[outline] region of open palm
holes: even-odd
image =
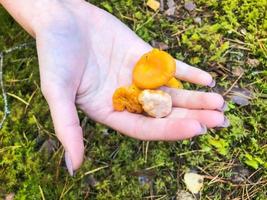
[[[132,70],[137,60],[145,53],[151,50],[151,46],[142,40],[124,24],[108,13],[87,3],[84,2],[75,7],[68,5],[64,7],[58,6],[53,22],[48,20],[43,22],[36,33],[37,45],[40,68],[42,91],[49,105],[57,135],[66,150],[67,166],[72,169],[77,169],[82,163],[84,150],[82,133],[76,109],[76,105],[88,115],[91,119],[104,124],[129,136],[144,140],[178,140],[206,133],[206,127],[226,126],[227,123],[223,114],[224,101],[220,94],[162,88],[172,96],[174,109],[171,114],[165,118],[157,119],[126,112],[114,112],[112,105],[112,95],[117,87],[130,85],[132,80]],[[207,73],[177,60],[177,70],[176,75],[179,79],[206,86],[213,85],[212,77]]]

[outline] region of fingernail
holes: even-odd
[[[213,88],[216,84],[216,82],[217,81],[213,80],[212,81],[209,85],[208,83],[208,87],[209,87]]]
[[[227,108],[227,104],[228,103],[224,102],[222,107],[218,109],[219,111],[224,112]]]
[[[201,130],[199,134],[200,135],[202,135],[206,133],[207,131],[207,127],[205,125],[201,124],[200,123],[201,127]]]
[[[66,150],[65,153],[65,163],[67,168],[70,175],[73,176],[73,168],[71,159],[69,154]]]
[[[225,117],[224,116],[224,121],[222,125],[219,127],[225,128],[229,126],[230,125],[230,121]]]

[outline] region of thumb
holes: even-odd
[[[49,87],[42,88],[42,91],[48,103],[50,110],[55,130],[56,134],[58,138],[62,144],[65,150],[65,162],[69,172],[72,177],[73,171],[79,168],[82,163],[83,159],[84,149],[82,129],[80,126],[79,120],[76,108],[74,101],[76,101],[68,93],[64,88],[58,88],[54,85]]]

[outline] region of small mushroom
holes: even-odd
[[[141,91],[136,87],[136,86],[132,85],[128,87],[121,87],[117,89],[116,90],[113,95],[113,104],[114,110],[119,111],[124,111],[125,109],[129,112],[136,113],[141,113],[143,112],[142,105],[139,103],[138,98],[139,95]]]
[[[182,89],[183,88],[183,84],[180,82],[182,81],[180,81],[173,77],[173,78],[170,79],[165,85],[165,86],[178,89]]]
[[[171,112],[172,108],[172,101],[171,96],[167,93],[160,90],[143,90],[139,95],[138,99],[142,106],[145,112],[149,115],[156,118],[161,118],[166,116]]]
[[[143,55],[140,59],[136,64],[133,71],[133,82],[138,88],[145,89],[155,89],[166,84],[170,81],[171,78],[173,78],[176,70],[176,63],[174,59],[171,55],[164,51],[162,51],[158,49],[153,49],[153,50]]]

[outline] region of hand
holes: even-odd
[[[225,106],[224,100],[219,94],[166,88],[161,88],[172,95],[174,108],[171,114],[167,118],[156,119],[137,114],[126,112],[114,112],[112,105],[112,95],[117,87],[130,85],[132,80],[131,75],[135,62],[145,53],[151,50],[151,46],[142,40],[132,31],[112,15],[86,2],[73,0],[73,1],[60,2],[54,3],[50,9],[54,13],[44,18],[40,17],[35,20],[34,30],[37,42],[41,81],[41,89],[49,105],[55,129],[57,136],[62,143],[66,151],[65,157],[68,169],[71,174],[82,164],[84,150],[83,137],[76,109],[76,105],[92,119],[108,126],[128,136],[143,140],[179,140],[206,133],[206,127],[227,126],[227,120],[222,112]],[[199,69],[190,66],[177,60],[177,68],[176,77],[189,82],[206,86],[214,86],[214,82],[209,74]]]

